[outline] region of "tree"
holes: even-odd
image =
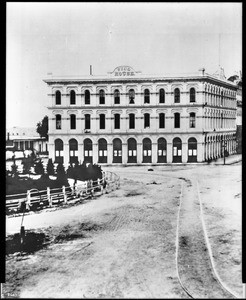
[[[13,177],[16,177],[18,174],[18,167],[15,163],[15,160],[12,166],[11,164],[11,173]]]
[[[39,160],[35,165],[35,173],[38,174],[42,174],[40,175],[44,174],[44,168],[41,160]]]
[[[56,170],[57,174],[57,180],[56,178],[57,183],[61,184],[59,185],[63,185],[68,186],[69,185],[68,182],[66,173],[64,167],[62,163],[59,163]]]
[[[47,174],[50,175],[54,175],[55,174],[54,170],[54,166],[52,160],[53,159],[49,159],[48,161],[47,168]]]
[[[30,168],[32,167],[32,158],[30,157],[26,157],[28,158],[24,158],[22,162],[23,168],[23,173],[26,174],[30,172]]]
[[[37,134],[38,132],[41,137],[45,137],[47,141],[48,139],[48,116],[46,115],[42,120],[42,121],[37,123],[37,129],[36,127]]]

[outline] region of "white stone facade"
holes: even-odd
[[[50,88],[49,96],[49,156],[54,161],[62,161],[66,167],[71,162],[87,160],[93,163],[105,164],[138,164],[147,163],[152,164],[202,162],[223,156],[223,145],[226,140],[226,149],[230,155],[235,152],[236,148],[235,136],[236,132],[236,85],[225,80],[221,80],[206,74],[190,76],[175,77],[145,76],[138,74],[130,67],[119,67],[130,71],[120,75],[117,68],[111,74],[104,77],[94,76],[82,78],[50,78],[44,80]],[[134,89],[134,103],[130,103],[132,93]]]

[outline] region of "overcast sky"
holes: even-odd
[[[49,72],[59,76],[72,75],[89,75],[89,66],[93,65],[93,74],[98,75],[106,74],[121,65],[130,65],[137,71],[142,71],[143,74],[158,74],[195,73],[199,68],[204,67],[207,73],[213,74],[218,70],[219,64],[223,67],[227,78],[242,69],[242,3],[143,3],[139,2],[135,3],[63,3],[27,3],[7,3],[7,53],[6,126],[36,127],[36,123],[41,120],[48,112],[48,90],[43,80]]]

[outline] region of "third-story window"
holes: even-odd
[[[135,98],[135,93],[134,89],[130,89],[129,92],[129,102],[130,104],[134,104]]]
[[[193,113],[190,113],[190,128],[195,128],[195,123],[196,119],[195,121],[196,118],[195,113],[191,112]]]
[[[159,128],[165,128],[165,114],[164,113],[160,113],[159,116]]]
[[[150,114],[146,113],[144,115],[144,128],[149,128],[150,126]]]
[[[180,113],[174,113],[174,128],[180,128]]]
[[[105,114],[101,114],[99,115],[100,125],[100,129],[105,129]]]
[[[75,114],[71,114],[70,117],[70,128],[72,129],[76,129],[76,115]]]
[[[118,89],[117,88],[114,92],[114,104],[120,104],[120,93]]]
[[[144,103],[150,103],[150,93],[149,89],[145,89],[144,92]]]
[[[90,91],[89,90],[85,90],[85,104],[88,104],[86,105],[90,104]]]
[[[90,129],[90,114],[85,114],[85,128],[86,130]]]
[[[56,115],[56,129],[61,129],[61,115],[57,114],[59,115]]]
[[[99,104],[105,104],[105,91],[104,90],[100,90],[99,93]]]
[[[70,105],[75,105],[76,103],[76,94],[74,90],[71,90],[70,93]]]
[[[114,125],[115,129],[120,129],[120,114],[115,114],[114,117]]]
[[[130,129],[134,129],[135,127],[135,115],[133,114],[129,114],[129,127]]]
[[[165,90],[164,89],[160,89],[159,92],[159,103],[165,103]]]
[[[195,102],[196,100],[196,92],[194,88],[191,88],[190,91],[190,102]]]
[[[56,105],[60,105],[61,103],[61,92],[60,91],[56,91],[55,95],[55,99]]]
[[[180,90],[177,88],[175,88],[174,93],[174,103],[180,103]]]

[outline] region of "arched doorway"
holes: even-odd
[[[113,163],[122,163],[122,143],[120,139],[119,138],[115,138],[113,141]]]
[[[188,162],[197,162],[197,141],[194,137],[188,139]]]
[[[61,139],[56,139],[55,142],[55,163],[62,163],[62,165],[64,161],[63,142]]]
[[[163,138],[159,138],[158,141],[158,158],[157,162],[160,163],[166,163],[167,160],[166,159],[167,144],[165,139]]]
[[[128,141],[128,163],[137,163],[137,143],[135,139],[133,138],[129,138]]]
[[[103,138],[102,138],[98,140],[98,152],[99,150],[98,155],[99,159],[98,160],[99,163],[107,163],[107,141]]]
[[[176,163],[182,162],[182,142],[180,138],[174,138],[173,141],[173,162]]]
[[[69,160],[70,164],[74,163],[78,163],[78,143],[76,139],[70,139],[69,142]]]
[[[143,141],[143,163],[151,163],[152,153],[152,143],[150,139],[148,138],[144,138]]]
[[[92,141],[88,138],[84,140],[84,162],[88,163],[92,163],[93,161],[93,155],[92,148],[93,150]]]

